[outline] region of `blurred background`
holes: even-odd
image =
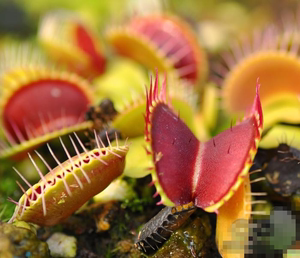
[[[121,1],[115,0],[109,1],[95,1],[91,0],[83,2],[79,0],[68,1],[50,0],[41,1],[27,0],[0,0],[0,8],[1,16],[0,25],[1,37],[34,38],[37,31],[38,24],[42,15],[53,9],[60,9],[62,8],[78,12],[84,19],[97,26],[100,31],[116,23],[121,22],[134,13],[143,13],[164,10],[177,14],[187,19],[195,26],[199,25],[206,26],[208,31],[209,25],[223,28],[227,28],[233,33],[237,33],[253,26],[267,24],[271,21],[281,21],[283,12],[295,11],[298,7],[296,0],[268,0],[264,1],[254,0],[229,1],[221,0],[204,1],[188,0],[184,1],[176,0],[171,1],[163,0],[160,1],[156,0],[145,1],[141,0],[127,0]]]

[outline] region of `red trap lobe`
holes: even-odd
[[[192,173],[189,172],[194,170],[194,164],[195,164],[200,143],[185,124],[176,116],[174,114],[166,104],[159,103],[153,111],[151,136],[152,140],[152,149],[156,156],[158,156],[160,152],[162,155],[160,160],[156,162],[156,170],[159,181],[168,197],[172,200],[177,200],[175,204],[185,204],[191,202],[192,198]]]
[[[95,45],[93,40],[83,26],[79,24],[77,24],[75,32],[77,43],[77,44],[81,50],[82,50],[89,56],[91,64],[91,69],[95,70],[95,74],[101,74],[103,73],[105,69],[106,61],[105,57],[103,56],[102,55]]]
[[[232,196],[242,182],[244,177],[247,173],[257,149],[257,145],[261,132],[263,119],[257,85],[257,92],[250,115],[245,118],[242,122],[223,132],[209,141],[201,144],[187,126],[173,113],[172,109],[166,102],[166,98],[160,98],[158,95],[158,86],[156,80],[154,90],[152,85],[148,94],[148,101],[146,113],[146,138],[151,144],[157,179],[159,184],[169,199],[176,205],[180,205],[192,202],[197,206],[209,211],[215,211],[227,200]],[[164,96],[165,87],[163,87],[160,96]]]
[[[132,21],[130,25],[133,30],[139,33],[147,38],[161,50],[166,56],[166,57],[170,58],[175,68],[179,71],[181,70],[180,77],[190,80],[191,82],[195,82],[199,76],[197,69],[197,61],[196,54],[191,43],[191,38],[187,37],[186,32],[184,27],[180,28],[180,22],[167,16],[152,16],[146,17],[138,18]]]
[[[80,88],[67,81],[46,79],[48,80],[40,80],[36,82],[31,82],[29,87],[23,87],[12,96],[4,108],[3,115],[4,125],[6,129],[13,138],[15,142],[22,142],[24,138],[26,140],[57,130],[83,122],[84,118],[84,113],[87,109],[90,101]]]

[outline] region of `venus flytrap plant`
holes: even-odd
[[[29,157],[41,178],[37,184],[31,185],[22,175],[18,170],[14,169],[29,188],[26,192],[19,182],[18,184],[24,193],[18,202],[9,199],[16,204],[16,209],[10,221],[21,220],[43,226],[52,226],[64,220],[83,205],[88,200],[103,190],[116,178],[122,174],[125,164],[125,159],[128,149],[127,143],[120,145],[118,143],[113,147],[110,143],[106,148],[95,132],[95,139],[98,147],[88,152],[76,134],[74,135],[84,152],[80,153],[72,137],[69,138],[77,155],[72,158],[62,140],[61,144],[68,159],[62,163],[58,160],[55,154],[48,144],[49,152],[58,165],[58,166],[52,169],[40,154],[36,152],[40,158],[48,168],[49,172],[45,175],[43,175],[29,153]]]
[[[152,169],[152,179],[157,191],[154,196],[161,195],[161,201],[157,204],[163,204],[169,206],[180,206],[192,203],[208,212],[215,212],[221,216],[227,228],[232,224],[233,220],[242,217],[249,218],[251,211],[251,197],[249,193],[250,186],[248,172],[257,149],[263,125],[263,118],[259,95],[259,84],[256,88],[256,94],[250,114],[241,122],[204,143],[199,142],[190,130],[174,112],[166,91],[165,81],[160,88],[157,79],[147,92],[147,102],[145,120],[145,138],[148,143],[147,153],[152,156],[153,165]],[[143,241],[143,246],[137,245],[141,250],[151,249],[147,242]],[[226,240],[227,236],[223,239],[221,234],[221,241]],[[147,235],[142,237],[147,240]],[[232,205],[237,207],[232,209]],[[233,214],[228,216],[228,212]]]
[[[166,88],[166,84],[162,83],[162,88],[159,93],[158,87],[159,87],[157,80],[147,93],[147,98],[145,136],[146,140],[149,144],[149,151],[153,158],[153,180],[158,192],[161,196],[161,203],[172,205],[181,205],[194,201],[196,206],[200,207],[209,212],[217,212],[217,209],[223,205],[225,201],[229,200],[241,184],[248,172],[257,149],[262,129],[263,117],[258,92],[259,86],[257,86],[256,96],[252,108],[251,113],[241,122],[204,143],[200,143],[188,128],[173,111],[167,99]]]

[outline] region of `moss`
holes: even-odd
[[[35,234],[32,231],[22,227],[17,227],[11,224],[4,223],[0,225],[0,257],[22,257],[41,258],[45,258],[50,257],[49,249],[47,244],[39,240]]]
[[[154,188],[145,186],[146,183],[147,185],[147,181],[151,181],[150,176],[148,176],[148,177],[140,179],[125,177],[125,179],[130,186],[134,189],[135,193],[136,194],[129,196],[132,198],[128,198],[123,201],[121,207],[124,209],[129,210],[132,212],[143,212],[145,208],[146,207],[152,204],[154,204],[153,193]]]

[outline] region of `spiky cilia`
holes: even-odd
[[[196,206],[200,207],[209,212],[215,212],[226,201],[231,197],[241,184],[249,169],[256,151],[263,124],[263,117],[258,90],[260,86],[257,86],[256,94],[251,113],[241,122],[216,136],[207,142],[201,143],[173,111],[172,107],[167,102],[166,84],[164,81],[159,93],[159,86],[157,78],[147,93],[147,103],[145,119],[146,123],[145,130],[145,137],[150,146],[154,164],[152,176],[157,189],[157,194],[161,194],[161,203],[172,205],[181,205],[194,202]]]

